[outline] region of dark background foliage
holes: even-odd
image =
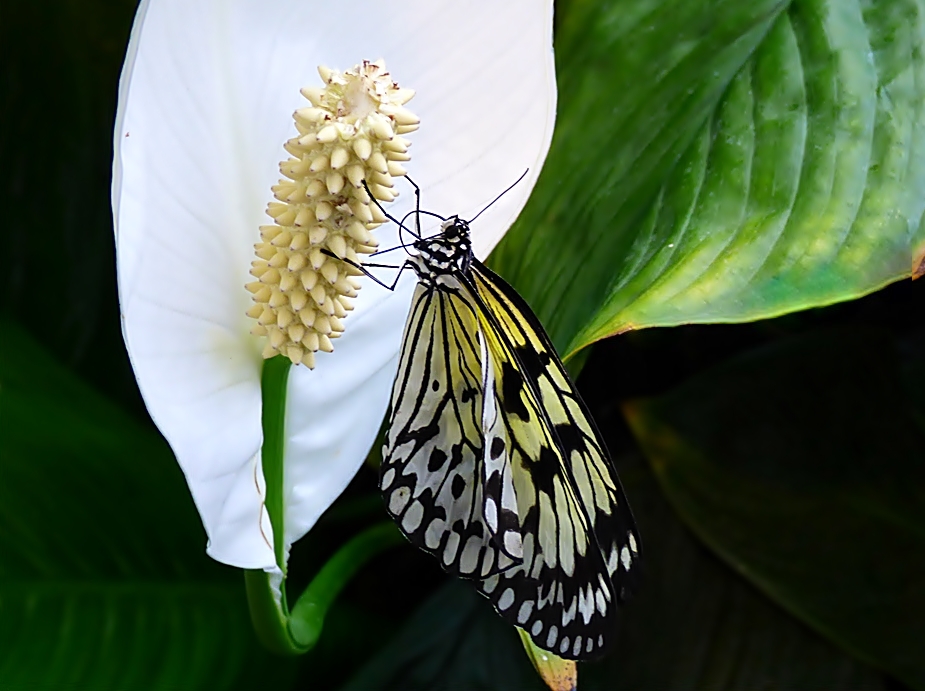
[[[330,612],[319,647],[297,661],[264,654],[250,629],[241,574],[204,556],[204,535],[179,470],[144,410],[120,337],[108,185],[117,81],[134,11],[134,2],[53,0],[42,5],[9,0],[0,4],[0,447],[0,688],[146,688],[541,689],[513,631],[463,585],[447,581],[432,560],[406,546],[364,568]],[[925,658],[920,653],[925,617],[925,475],[922,463],[925,429],[925,331],[920,322],[923,282],[904,281],[853,302],[743,325],[683,326],[624,334],[593,346],[578,382],[613,452],[639,522],[646,555],[645,578],[626,611],[613,655],[580,668],[581,689],[925,689]],[[366,469],[293,555],[291,592],[297,592],[339,544],[381,517],[373,472]],[[559,189],[528,209],[548,227],[569,228],[575,219],[610,213],[627,228],[657,187],[643,181],[626,195],[628,212],[608,211],[608,193],[546,179],[537,194]],[[513,231],[495,261],[543,311],[547,301],[535,288],[546,271],[529,272],[537,250],[517,255],[523,224]],[[587,19],[595,5],[574,0],[558,7],[564,52],[575,46],[574,24]],[[770,23],[784,5],[767,3],[747,24]],[[626,128],[644,141],[652,120],[633,115]],[[579,328],[556,336],[564,347]],[[578,206],[562,205],[565,192],[576,196]],[[579,122],[565,119],[563,139]]]

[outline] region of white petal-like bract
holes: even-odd
[[[470,218],[529,168],[526,178],[472,225],[477,255],[484,257],[520,212],[539,172],[552,135],[555,104],[551,1],[459,2],[424,0],[375,4],[354,0],[323,3],[297,0],[145,0],[139,8],[123,72],[115,134],[113,198],[123,332],[138,383],[151,416],[171,446],[187,478],[209,538],[209,554],[220,561],[244,568],[275,568],[271,531],[263,504],[260,376],[262,343],[250,334],[248,271],[283,152],[282,145],[293,134],[292,111],[306,105],[299,88],[319,85],[318,64],[344,70],[364,60],[383,58],[399,85],[416,90],[412,108],[421,119],[420,131],[413,133],[408,175],[421,187],[423,209]],[[332,354],[319,353],[315,371],[295,366],[290,375],[286,421],[285,494],[286,544],[304,534],[349,482],[369,450],[386,408],[414,276],[405,275],[393,294],[367,280]],[[399,178],[396,189],[402,194],[388,209],[398,217],[414,206],[412,188]],[[375,231],[382,248],[396,243],[397,231],[391,224]],[[400,251],[384,256],[403,261]]]

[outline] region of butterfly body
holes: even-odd
[[[409,262],[418,276],[392,395],[392,409],[379,478],[387,509],[412,543],[437,557],[446,572],[472,581],[503,618],[527,631],[538,646],[570,659],[598,657],[612,637],[617,604],[625,598],[636,574],[640,552],[635,525],[604,443],[537,318],[513,289],[472,255],[468,223],[452,216],[436,236],[417,240]]]

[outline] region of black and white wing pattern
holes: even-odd
[[[466,223],[455,218],[446,223],[440,236],[414,243],[419,253],[411,262],[420,277],[405,332],[380,478],[387,508],[412,543],[438,557],[445,571],[470,580],[506,620],[527,631],[538,646],[570,660],[599,657],[612,637],[617,606],[631,590],[641,554],[635,525],[605,445],[537,318],[513,289],[471,256]]]
[[[486,577],[515,563],[501,548],[504,540],[494,540],[485,523],[482,466],[483,451],[482,420],[483,407],[482,358],[476,304],[466,300],[460,285],[459,290],[435,290],[419,285],[415,292],[400,359],[399,372],[393,388],[392,413],[380,475],[387,509],[413,544],[437,556],[446,572],[466,578]],[[515,535],[520,538],[519,525],[514,526]]]

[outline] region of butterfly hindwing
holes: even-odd
[[[384,449],[380,476],[387,509],[413,544],[437,556],[446,572],[466,578],[485,577],[505,565],[485,523],[482,475],[483,442],[481,432],[483,407],[481,357],[475,308],[456,291],[428,290],[419,285],[413,300],[392,397],[392,417]]]

